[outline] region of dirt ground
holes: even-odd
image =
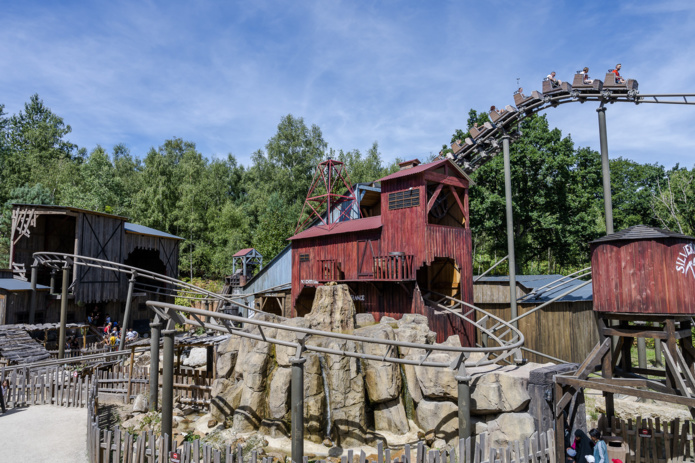
[[[10,409],[4,414],[0,415],[0,436],[2,436],[2,461],[13,462],[45,462],[62,463],[87,462],[86,443],[87,421],[87,410],[83,408],[66,408],[46,405],[15,409]]]

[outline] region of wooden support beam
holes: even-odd
[[[634,338],[648,338],[665,340],[669,336],[668,332],[664,331],[645,329],[641,327],[606,327],[604,328],[600,328],[600,334],[607,336],[618,336]],[[682,329],[680,330],[674,330],[675,339],[682,339],[691,336],[691,333],[689,329]]]
[[[427,205],[427,213],[429,214],[436,200],[441,192],[444,185],[440,183],[435,190]]]
[[[449,177],[445,175],[434,172],[426,172],[424,176],[425,180],[448,185],[452,185],[456,187],[464,188],[468,188],[468,183],[466,180],[453,177]]]
[[[643,398],[650,399],[683,405],[690,407],[695,407],[695,398],[690,398],[678,395],[667,394],[658,392],[641,390],[630,387],[614,385],[608,382],[604,383],[591,380],[593,379],[581,380],[576,378],[563,376],[556,376],[556,382],[566,385],[570,385],[576,388],[587,388],[604,391],[605,392],[629,395]]]
[[[465,210],[463,205],[460,200],[459,196],[455,189],[452,185],[449,185],[449,188],[456,202],[459,207],[464,220],[465,222]]]

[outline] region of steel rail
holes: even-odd
[[[67,265],[78,265],[93,268],[98,268],[104,270],[115,271],[126,274],[132,274],[134,271],[139,276],[152,280],[158,281],[169,284],[189,290],[214,299],[228,302],[254,312],[260,312],[259,310],[236,301],[235,299],[241,299],[243,295],[235,295],[235,296],[219,294],[182,281],[171,277],[136,267],[96,258],[88,257],[77,254],[50,252],[37,252],[33,254],[35,266],[37,264],[56,269],[60,269]]]
[[[579,93],[573,89],[571,92],[554,95],[543,95],[540,100],[534,101],[517,108],[515,112],[499,121],[499,124],[491,122],[493,129],[484,132],[477,139],[473,139],[473,145],[465,145],[458,151],[451,154],[455,163],[462,165],[467,174],[473,172],[499,153],[501,149],[499,142],[496,136],[502,134],[502,128],[518,123],[524,118],[532,114],[540,112],[549,108],[575,102],[583,103],[588,102],[597,102],[601,105],[617,103],[631,103],[636,105],[644,103],[655,104],[695,105],[695,94],[676,93],[672,94],[617,94],[613,93],[606,95],[607,90],[591,93]],[[486,148],[485,144],[494,145]]]
[[[328,332],[307,328],[292,326],[281,323],[246,318],[203,310],[179,306],[172,304],[152,301],[146,303],[159,317],[191,325],[228,333],[275,344],[328,354],[344,356],[377,361],[420,366],[445,367],[451,366],[453,362],[438,362],[426,361],[432,351],[439,351],[458,354],[466,358],[472,353],[499,353],[499,358],[506,357],[523,344],[524,339],[521,333],[518,341],[497,347],[459,347],[440,344],[424,344],[393,340],[381,339],[342,333]],[[393,357],[367,354],[340,349],[318,346],[308,343],[304,343],[281,340],[273,337],[266,336],[261,328],[267,328],[288,331],[337,340],[367,343],[417,349],[421,349],[428,353],[419,359],[404,359]],[[231,322],[249,324],[258,327],[260,334],[256,334],[237,328]],[[476,366],[495,364],[498,359],[490,359],[483,362],[466,362],[465,366]],[[180,312],[194,315],[196,320],[181,319]],[[213,320],[222,322],[222,324],[203,321],[205,317],[209,317]],[[474,321],[468,320],[471,324],[478,326]]]

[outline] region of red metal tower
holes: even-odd
[[[318,165],[296,227],[295,233],[298,233],[316,218],[329,230],[337,223],[350,218],[352,207],[343,208],[334,220],[330,210],[343,203],[351,202],[356,205],[356,197],[351,185],[344,163],[330,158]]]

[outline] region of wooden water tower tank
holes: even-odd
[[[591,255],[594,311],[605,313],[695,315],[695,238],[670,231],[641,225],[637,225],[591,242]]]

